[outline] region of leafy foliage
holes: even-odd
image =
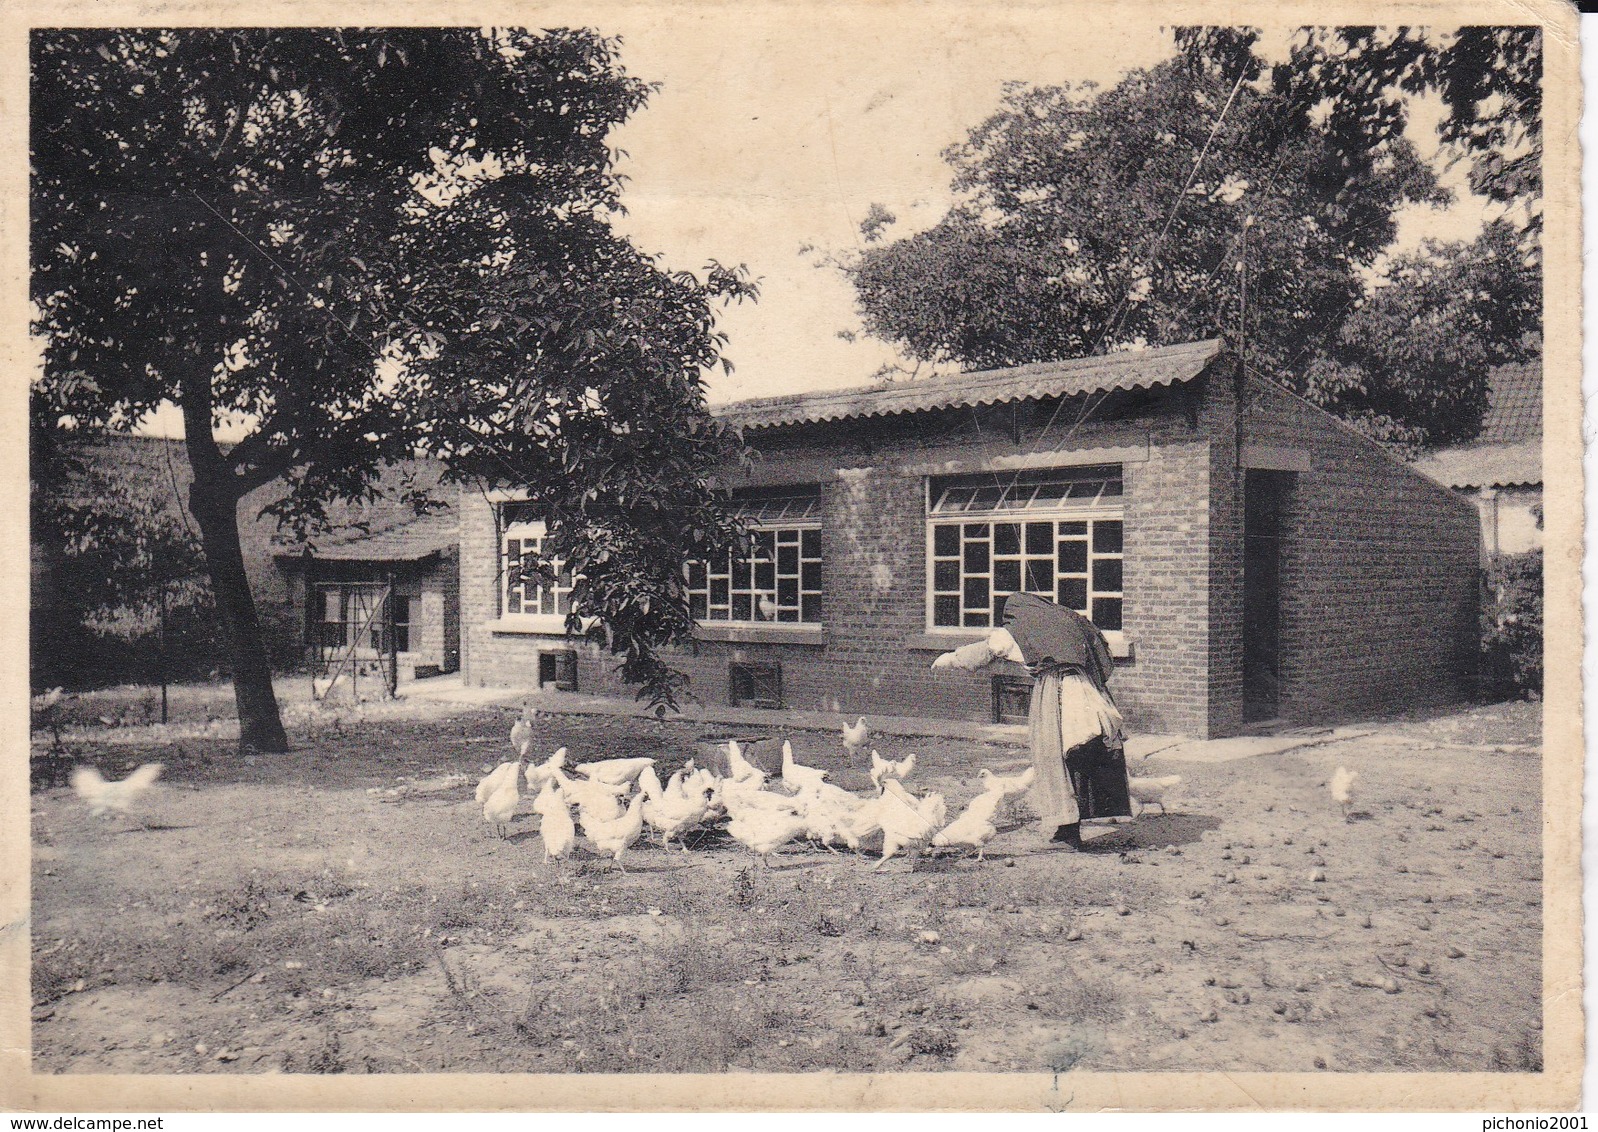
[[[1479,428],[1490,364],[1524,356],[1541,307],[1535,233],[1505,217],[1468,245],[1432,246],[1384,265],[1400,207],[1411,203],[1444,204],[1449,197],[1405,135],[1411,94],[1437,88],[1451,109],[1443,137],[1476,162],[1477,182],[1534,214],[1536,185],[1517,154],[1540,151],[1537,40],[1520,29],[1467,29],[1447,39],[1408,29],[1306,29],[1293,40],[1287,61],[1268,67],[1247,28],[1183,28],[1173,59],[1127,74],[1114,87],[1009,85],[998,111],[947,152],[958,201],[934,227],[899,239],[873,242],[841,264],[854,285],[865,328],[921,359],[978,367],[1001,366],[1223,335],[1245,343],[1249,367],[1294,389],[1382,438],[1425,446],[1467,438]],[[1514,70],[1500,78],[1490,67],[1508,62]]]
[[[287,490],[271,510],[298,535],[326,525],[329,500],[371,498],[381,468],[421,450],[449,458],[456,478],[527,486],[548,509],[552,547],[587,570],[577,612],[600,618],[630,677],[664,678],[652,649],[683,630],[687,604],[651,555],[709,546],[728,532],[704,471],[742,449],[708,417],[700,372],[721,358],[713,304],[754,293],[740,272],[711,263],[703,278],[666,272],[609,228],[621,201],[607,134],[644,106],[651,88],[619,66],[616,42],[588,30],[420,29],[82,30],[35,32],[32,41],[33,296],[47,349],[43,396],[50,416],[83,427],[132,428],[166,400],[181,406],[194,482],[190,497],[232,651],[245,743],[281,747],[281,729],[237,547],[237,502],[253,488],[282,479]],[[215,430],[243,424],[245,438],[224,450]]]
[[[1513,695],[1536,699],[1541,694],[1543,673],[1543,555],[1540,549],[1517,555],[1496,556],[1484,571],[1482,614],[1482,660],[1484,692],[1495,695]]]
[[[33,684],[39,687],[58,684],[76,687],[132,679],[141,660],[146,677],[157,663],[167,672],[197,675],[217,663],[213,606],[196,537],[167,494],[152,490],[144,477],[117,474],[95,465],[80,434],[55,434],[35,426],[30,509],[30,546],[48,576],[36,582],[30,619]]]

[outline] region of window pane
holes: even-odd
[[[1012,592],[1021,588],[1020,584],[1021,574],[1019,559],[1000,559],[995,561],[993,572],[993,586],[996,591]]]
[[[989,553],[988,544],[984,542],[969,542],[965,545],[964,556],[964,567],[967,572],[976,573],[986,573],[989,563]]]
[[[1072,539],[1059,542],[1057,562],[1059,573],[1066,574],[1087,572],[1087,544],[1085,540]]]
[[[989,581],[986,577],[966,578],[963,586],[964,604],[967,609],[986,609],[990,604],[990,596]]]
[[[749,594],[742,593],[734,596],[732,600],[731,617],[736,620],[754,620],[752,612],[752,600]]]
[[[934,526],[933,537],[934,554],[938,556],[952,557],[958,555],[960,530],[959,526],[953,523]]]
[[[958,626],[960,622],[959,596],[949,596],[938,596],[934,598],[934,624],[938,626]]]
[[[1096,598],[1093,603],[1092,621],[1102,630],[1110,631],[1122,629],[1122,598]]]
[[[753,568],[747,557],[733,562],[731,574],[732,584],[736,587],[742,589],[750,589],[752,582]]]
[[[1085,613],[1087,609],[1087,582],[1085,578],[1063,578],[1058,581],[1056,601],[1062,606]]]
[[[1047,559],[1028,559],[1026,565],[1026,589],[1031,592],[1049,594],[1053,592],[1055,575],[1052,563]]]
[[[1011,523],[994,524],[993,533],[993,549],[995,554],[1019,554],[1019,524]]]
[[[1049,555],[1054,539],[1054,524],[1046,522],[1027,523],[1026,536],[1026,548],[1028,554],[1043,555]]]
[[[754,589],[768,591],[774,588],[776,572],[774,562],[763,561],[755,563],[754,570]]]
[[[777,553],[777,566],[779,571],[784,574],[791,575],[797,574],[799,565],[799,553],[797,545],[779,545]]]
[[[704,561],[694,561],[687,564],[687,584],[690,589],[702,589],[706,583],[706,569]]]
[[[821,544],[821,532],[816,529],[808,529],[801,532],[801,547],[802,555],[806,558],[819,559],[822,553]]]
[[[1002,488],[996,487],[982,487],[975,492],[970,508],[972,510],[984,511],[993,509],[997,503],[1002,493]]]
[[[1123,523],[1117,520],[1113,521],[1097,521],[1093,525],[1093,544],[1095,552],[1104,553],[1120,553],[1123,548]]]
[[[563,589],[556,592],[556,605],[555,612],[563,617],[570,612],[571,604],[569,591]]]
[[[1066,484],[1056,482],[1043,484],[1038,486],[1032,505],[1034,509],[1057,505],[1064,496],[1067,489]]]
[[[818,562],[805,562],[801,568],[800,575],[801,585],[804,590],[811,591],[818,591],[822,589],[822,564]]]
[[[777,587],[777,601],[780,606],[797,606],[799,598],[799,589],[797,579],[787,578],[779,580]]]
[[[990,619],[986,610],[981,611],[966,612],[963,617],[963,627],[989,627]]]
[[[963,531],[964,537],[968,539],[985,539],[989,537],[989,524],[981,523],[964,524]]]
[[[704,594],[690,594],[689,600],[691,616],[696,620],[705,620],[707,615],[707,604]]]
[[[1081,481],[1071,484],[1068,494],[1068,498],[1074,500],[1091,500],[1097,497],[1103,486],[1101,481],[1091,480],[1087,481]]]
[[[947,592],[958,591],[960,584],[960,576],[959,561],[947,560],[934,562],[934,591],[939,592]]]
[[[1071,521],[1069,522],[1060,522],[1058,526],[1059,534],[1063,537],[1069,535],[1075,536],[1080,535],[1086,535],[1088,524],[1082,521]]]
[[[1106,558],[1108,559],[1095,559],[1093,566],[1093,587],[1096,593],[1122,591],[1122,559]]]
[[[724,579],[712,579],[709,587],[711,604],[727,604],[729,597],[729,589],[728,582]]]
[[[807,594],[802,598],[800,619],[805,622],[818,623],[822,620],[821,603],[821,596],[817,594]]]

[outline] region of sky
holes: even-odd
[[[1005,82],[1112,84],[1129,68],[1149,65],[1171,54],[1171,36],[1159,27],[1118,16],[1113,8],[993,6],[947,20],[938,0],[889,6],[608,6],[600,22],[592,9],[540,9],[547,27],[567,16],[622,38],[621,62],[633,75],[661,85],[646,107],[614,135],[628,180],[621,228],[671,269],[701,269],[708,260],[745,264],[761,282],[760,301],[729,308],[720,321],[735,372],[708,377],[712,404],[749,397],[868,384],[882,363],[900,360],[891,345],[865,338],[846,342],[837,332],[860,330],[850,286],[821,256],[857,247],[860,223],[872,203],[881,203],[900,219],[889,235],[930,226],[950,203],[949,168],[939,155],[997,108]],[[1481,202],[1466,200],[1447,210],[1412,208],[1401,220],[1400,244],[1411,247],[1424,235],[1468,236],[1481,219]],[[1435,107],[1418,112],[1412,133],[1423,154],[1435,151]],[[148,431],[175,436],[181,426],[174,413],[164,412]],[[1462,169],[1444,179],[1464,195]]]

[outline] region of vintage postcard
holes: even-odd
[[[1,654],[14,752],[1,781],[0,1107],[31,1112],[350,1110],[1571,1111],[1584,1063],[1581,949],[1579,83],[1576,11],[1563,3],[1139,4],[653,0],[535,3],[25,3],[8,8],[0,41],[8,467],[10,623]]]

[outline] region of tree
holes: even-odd
[[[1130,72],[1113,88],[1008,86],[998,111],[944,156],[953,165],[957,202],[936,226],[893,242],[872,242],[845,263],[867,331],[897,343],[914,358],[979,367],[1007,365],[1224,335],[1244,344],[1247,366],[1296,389],[1375,435],[1421,445],[1466,437],[1478,427],[1490,363],[1517,356],[1541,298],[1524,228],[1496,226],[1470,247],[1435,247],[1389,264],[1381,288],[1368,286],[1396,232],[1395,211],[1407,203],[1445,204],[1447,196],[1404,134],[1409,94],[1431,84],[1452,100],[1444,135],[1494,169],[1487,151],[1505,141],[1520,148],[1537,144],[1533,82],[1512,100],[1483,107],[1481,59],[1512,56],[1534,75],[1536,43],[1471,28],[1442,44],[1406,29],[1385,38],[1374,29],[1305,30],[1293,44],[1288,61],[1271,67],[1258,55],[1250,28],[1179,29],[1176,55],[1155,67]],[[1448,285],[1466,278],[1479,289],[1501,288],[1505,301],[1443,303]],[[1524,171],[1496,183],[1531,190]],[[1445,338],[1445,327],[1474,335],[1466,343]],[[1389,335],[1378,341],[1365,335],[1376,326]],[[1517,107],[1512,129],[1504,107]]]
[[[88,445],[100,439],[52,428],[35,414],[32,431],[30,525],[32,551],[43,567],[30,602],[34,686],[134,679],[139,656],[156,640],[155,663],[165,699],[168,629],[174,629],[187,662],[209,667],[213,662],[203,640],[212,605],[198,541],[170,493],[150,489],[144,478],[102,468]]]
[[[283,479],[286,492],[271,510],[298,535],[318,529],[331,498],[369,499],[378,469],[423,447],[452,457],[459,475],[534,484],[551,502],[553,542],[583,544],[575,529],[595,522],[618,544],[606,562],[687,547],[709,550],[729,531],[702,470],[740,452],[736,439],[710,423],[699,372],[720,357],[712,310],[718,295],[751,293],[741,275],[714,267],[705,281],[664,272],[608,228],[621,203],[607,134],[645,104],[650,88],[619,67],[615,42],[590,31],[191,29],[185,31],[38,31],[32,36],[32,292],[46,346],[44,393],[53,416],[87,428],[132,428],[168,400],[182,408],[195,518],[232,663],[243,745],[276,751],[286,746],[239,545],[237,505],[252,488]],[[595,567],[580,612],[599,618],[633,673],[667,679],[652,648],[682,628],[657,567],[641,593]],[[679,427],[648,446],[610,445],[616,459],[655,454],[655,465],[605,471],[571,442],[599,417],[635,433],[661,422]],[[576,406],[572,376],[559,369],[580,345],[584,363],[614,366],[598,389],[626,391],[603,409]],[[672,537],[643,545],[641,510],[671,527]],[[231,421],[247,430],[231,447],[217,442],[217,428]],[[520,417],[547,396],[560,409]],[[607,284],[608,307],[582,287]],[[599,500],[625,514],[591,515]]]

